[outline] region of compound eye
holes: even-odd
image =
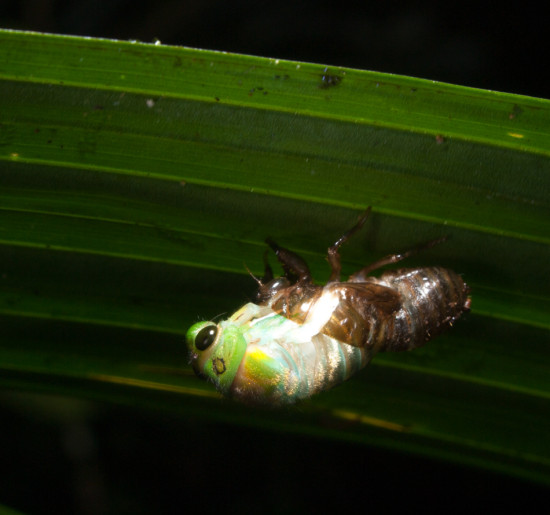
[[[203,351],[212,345],[216,339],[218,331],[218,327],[215,325],[209,325],[200,330],[197,334],[195,338],[195,346],[198,350]]]

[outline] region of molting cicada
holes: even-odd
[[[275,253],[284,270],[283,277],[274,278],[267,260],[264,279],[257,281],[259,285],[256,302],[246,304],[228,319],[219,323],[206,321],[194,324],[186,333],[192,367],[199,376],[212,382],[222,394],[249,404],[279,405],[290,404],[338,385],[364,367],[378,351],[399,351],[416,349],[450,327],[470,306],[469,288],[458,274],[450,270],[438,267],[389,270],[376,277],[369,276],[371,272],[387,264],[399,262],[417,250],[384,257],[353,274],[344,282],[339,281],[341,268],[339,249],[352,235],[362,227],[370,212],[369,207],[360,220],[327,250],[331,274],[326,286],[313,284],[308,265],[300,256],[280,246],[270,239],[265,240]]]

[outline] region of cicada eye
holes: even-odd
[[[212,345],[216,339],[218,331],[218,327],[215,325],[208,325],[202,329],[198,332],[195,338],[195,346],[198,350],[203,351]]]

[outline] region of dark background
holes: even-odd
[[[74,403],[63,399],[16,397],[0,397],[2,414],[0,460],[0,502],[29,513],[183,513],[187,511],[230,513],[262,512],[267,513],[360,510],[399,510],[472,509],[505,504],[510,510],[521,506],[523,513],[546,500],[547,491],[541,487],[482,470],[436,462],[426,458],[307,437],[197,421],[156,412],[102,404]],[[548,18],[525,2],[512,4],[514,9],[493,2],[491,7],[443,2],[423,2],[420,7],[408,2],[365,2],[358,4],[322,1],[260,2],[206,0],[138,2],[131,0],[94,1],[43,0],[5,1],[0,3],[0,27],[143,41],[187,46],[322,63],[414,76],[462,85],[548,98]]]

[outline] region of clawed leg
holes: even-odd
[[[369,206],[358,222],[333,244],[328,250],[328,261],[331,267],[331,274],[328,282],[336,282],[340,281],[341,265],[341,258],[339,252],[339,247],[343,244],[363,226],[371,211],[371,206]]]
[[[307,281],[311,280],[311,274],[308,266],[304,259],[293,252],[281,247],[270,238],[266,238],[266,242],[274,251],[285,272],[285,276],[292,282],[299,281]]]
[[[266,242],[275,253],[285,272],[285,276],[290,282],[303,281],[311,281],[311,273],[305,260],[295,253],[280,246],[270,238],[266,238]],[[388,255],[363,268],[349,277],[349,282],[365,282],[371,272],[386,265],[399,262],[419,252],[430,248],[446,240],[448,237],[441,237],[413,249],[400,253]],[[327,258],[331,268],[331,274],[328,282],[339,282],[341,271],[341,258],[339,252],[340,247],[363,226],[371,211],[371,206],[369,206],[356,224],[342,235],[328,250]],[[273,273],[265,255],[264,254],[265,273],[260,285],[265,285],[273,279]]]
[[[371,272],[385,265],[399,262],[419,252],[420,251],[428,249],[446,240],[448,237],[441,237],[418,247],[404,252],[403,253],[393,254],[386,256],[365,267],[359,271],[353,274],[349,278],[349,282],[364,282]]]

